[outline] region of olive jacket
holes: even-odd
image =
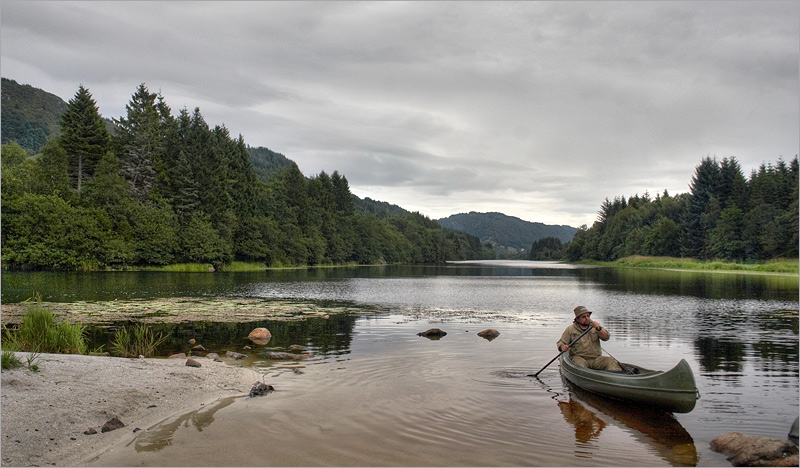
[[[569,352],[570,357],[577,355],[587,359],[592,359],[601,356],[602,352],[600,342],[601,340],[596,329],[592,329],[588,334],[579,340],[570,347]],[[560,352],[561,345],[568,345],[576,338],[582,334],[585,330],[581,329],[578,324],[574,322],[567,327],[560,338],[557,343],[557,348]],[[610,337],[610,332],[608,337],[601,341],[607,341]]]

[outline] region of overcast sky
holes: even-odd
[[[763,162],[788,161],[800,152],[800,1],[527,2],[111,2],[1,1],[1,75],[71,100],[81,83],[93,94],[104,117],[118,118],[140,82],[162,94],[175,113],[198,106],[209,125],[225,125],[234,135],[242,134],[249,145],[267,147],[294,160],[306,176],[337,170],[348,178],[353,194],[388,202],[436,219],[465,211],[500,212],[530,221],[576,226],[593,223],[602,200],[624,195],[687,192],[694,169],[703,157],[737,157],[746,176]]]

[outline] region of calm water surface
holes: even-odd
[[[95,465],[278,466],[728,466],[726,459],[708,448],[710,439],[730,431],[784,439],[798,411],[798,278],[581,268],[537,262],[481,262],[432,267],[396,267],[223,274],[3,274],[3,302],[16,302],[39,290],[47,301],[60,301],[222,296],[309,300],[346,305],[363,311],[298,322],[266,322],[236,325],[226,336],[245,336],[254,325],[268,326],[274,337],[266,347],[250,350],[245,365],[257,368],[277,391],[259,398],[229,398],[150,428],[127,447],[119,447],[95,460]],[[701,396],[695,409],[688,414],[669,414],[643,407],[633,407],[587,393],[564,382],[555,363],[536,378],[528,377],[556,355],[555,342],[572,317],[575,305],[586,305],[613,336],[603,347],[618,360],[666,370],[684,357],[693,368]],[[172,330],[183,338],[192,332],[211,350],[243,350],[244,340],[221,339],[212,331],[222,325],[189,324]],[[315,356],[302,362],[269,360],[268,351],[285,351],[291,344],[305,345]],[[431,340],[415,335],[434,326],[449,332],[443,339]],[[491,342],[475,335],[485,328],[496,328],[502,334]]]

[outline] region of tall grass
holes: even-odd
[[[41,305],[39,299],[29,304],[21,326],[16,330],[4,330],[6,340],[11,342],[16,349],[32,353],[52,353],[75,354],[86,354],[87,346],[85,339],[85,326],[81,324],[72,324],[67,322],[57,323],[53,314],[49,309]]]
[[[162,345],[168,338],[161,333],[157,335],[148,327],[142,324],[137,324],[132,331],[126,327],[116,330],[114,338],[111,344],[111,350],[116,354],[123,357],[133,357],[142,356],[147,357],[153,355],[158,347]]]
[[[614,262],[598,262],[615,266],[620,266],[640,268],[657,268],[721,272],[725,271],[742,272],[763,273],[798,274],[799,268],[798,260],[788,259],[779,259],[763,262],[741,263],[722,261],[703,261],[690,259],[667,257],[654,257],[632,256],[619,259]]]

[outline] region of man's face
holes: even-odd
[[[591,324],[592,321],[590,317],[590,313],[585,313],[583,314],[582,314],[576,318],[576,322],[580,324],[581,326],[585,327]]]

